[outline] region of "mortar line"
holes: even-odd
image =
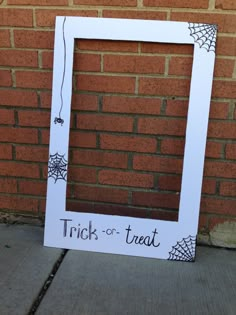
[[[34,315],[39,307],[50,286],[52,283],[56,274],[60,267],[68,251],[67,249],[64,249],[59,257],[55,263],[52,269],[44,283],[38,295],[34,301],[27,315]]]

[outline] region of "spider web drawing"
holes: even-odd
[[[177,243],[175,246],[172,246],[172,250],[169,252],[169,256],[168,260],[183,261],[193,262],[195,259],[195,253],[196,241],[196,237],[192,236],[188,236],[187,238],[183,238],[182,241],[178,242]]]
[[[193,23],[189,23],[189,26],[190,34],[194,39],[195,42],[199,44],[200,47],[206,49],[208,53],[210,51],[211,51],[215,52],[216,46],[216,41],[217,25],[215,24],[211,24]]]
[[[50,155],[49,161],[48,164],[48,178],[52,177],[55,181],[54,183],[58,182],[56,181],[58,180],[62,180],[66,181],[67,177],[67,161],[64,157],[64,155],[60,155],[59,153],[55,153],[54,155]]]

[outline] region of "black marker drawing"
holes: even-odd
[[[169,252],[169,256],[168,260],[183,261],[193,262],[195,259],[195,251],[196,241],[196,237],[192,236],[188,236],[187,238],[183,238],[182,241],[178,242],[177,243],[175,246],[172,246],[172,250]]]
[[[211,24],[193,23],[189,23],[189,26],[190,34],[194,39],[195,42],[199,44],[200,47],[206,49],[208,53],[209,52],[211,51],[215,52],[216,46],[216,41],[217,25],[215,24]]]
[[[66,181],[67,177],[67,161],[64,157],[64,155],[60,155],[59,153],[55,153],[54,155],[50,155],[49,161],[48,164],[48,178],[52,177],[55,181],[56,184],[57,180],[62,180]]]
[[[65,34],[64,29],[66,18],[66,16],[63,21],[62,28],[63,37],[64,53],[64,58],[63,63],[64,61],[64,66],[63,70],[61,86],[60,90],[60,94],[61,104],[58,117],[55,117],[54,122],[56,124],[61,124],[61,126],[63,125],[64,121],[61,117],[61,113],[63,108],[64,103],[63,98],[63,89],[65,76],[66,66],[66,47]]]

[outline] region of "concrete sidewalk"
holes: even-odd
[[[232,315],[236,314],[236,251],[232,250],[197,247],[197,258],[195,263],[188,263],[123,256],[76,251],[71,250],[67,252],[57,249],[43,247],[43,228],[26,225],[10,225],[0,224],[0,315],[24,315],[28,314],[47,315],[69,314],[74,315],[150,315],[167,315],[171,314],[188,315]]]

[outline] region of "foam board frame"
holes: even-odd
[[[213,24],[161,21],[97,18],[64,17],[56,17],[53,77],[53,87],[51,117],[47,191],[46,214],[44,241],[45,246],[129,255],[185,261],[194,261],[199,213],[205,150],[214,65],[217,27]],[[88,213],[74,212],[65,209],[66,199],[69,137],[72,88],[72,76],[74,45],[74,39],[92,39],[187,44],[194,44],[194,50],[185,144],[178,222]]]

